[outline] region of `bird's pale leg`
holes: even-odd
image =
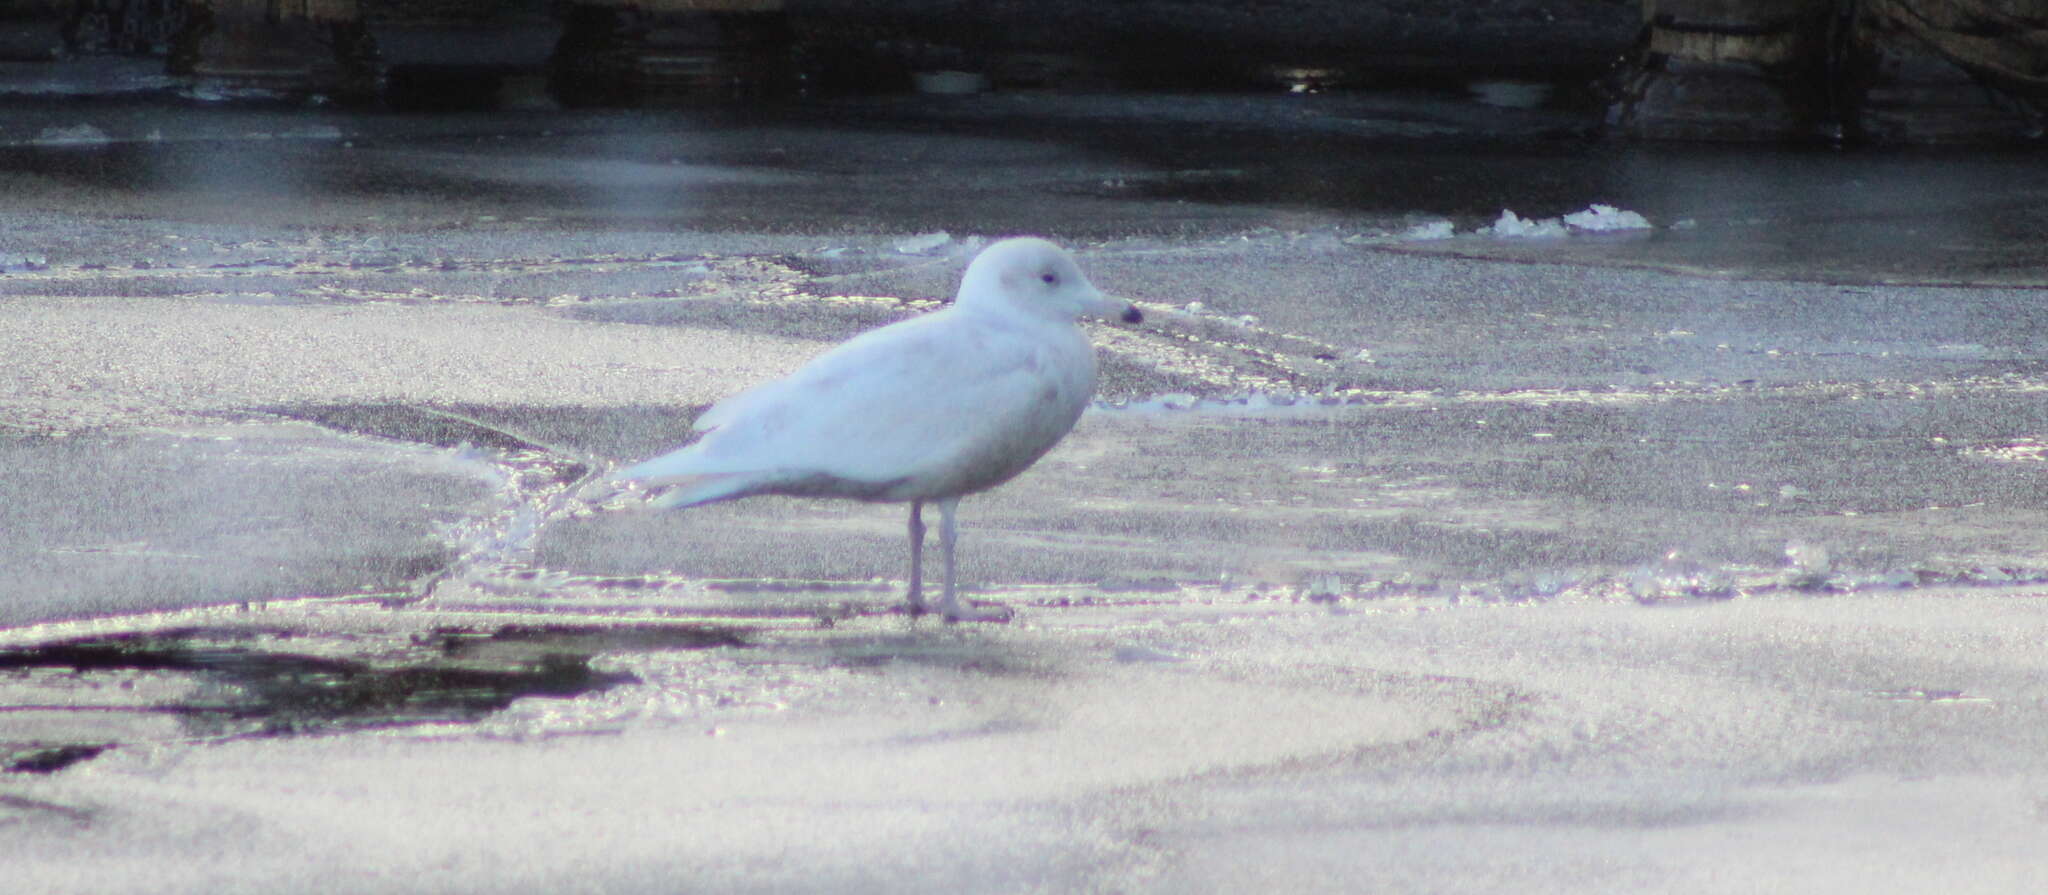
[[[957,540],[956,511],[960,500],[956,497],[936,501],[941,514],[940,537],[944,560],[943,589],[939,607],[947,621],[1008,621],[1012,615],[1005,607],[986,611],[965,606],[958,597],[956,587],[955,545]]]
[[[913,500],[910,504],[908,527],[910,546],[910,566],[908,592],[908,601],[912,615],[921,614],[928,610],[922,595],[922,547],[927,529],[921,519],[922,500]]]
[[[943,554],[943,584],[940,608],[948,620],[957,620],[962,615],[956,593],[956,571],[954,550],[957,537],[956,516],[958,498],[946,498],[936,501],[941,514],[940,537]]]

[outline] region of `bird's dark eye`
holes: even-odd
[[[1058,284],[1058,278],[1055,273],[1046,273],[1041,276],[1041,280],[1048,285]]]

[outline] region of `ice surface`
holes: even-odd
[[[952,235],[943,231],[937,231],[900,240],[894,244],[895,250],[901,254],[916,255],[926,255],[933,254],[946,247],[952,242]]]
[[[456,402],[604,403],[612,406],[712,399],[731,390],[742,377],[763,378],[793,366],[818,349],[814,342],[771,336],[572,321],[515,308],[468,303],[421,307],[382,303],[232,305],[173,297],[155,305],[129,299],[16,297],[0,305],[0,342],[7,344],[12,363],[0,373],[0,409],[16,427],[74,429],[97,425],[159,425],[225,410],[301,403],[398,402],[428,398]],[[679,360],[735,338],[750,344],[729,363],[712,367]],[[562,381],[588,382],[588,388],[569,395],[559,388]],[[631,377],[600,373],[631,369]]]
[[[0,671],[0,690],[29,678],[90,711],[17,699],[0,716],[112,748],[57,771],[0,776],[1,885],[36,891],[486,890],[1293,891],[2040,891],[2044,739],[2042,434],[2048,427],[2039,290],[1966,285],[2039,281],[2025,157],[1811,159],[1750,149],[1367,146],[1345,100],[1010,95],[959,104],[902,132],[826,98],[841,125],[723,127],[699,115],[568,113],[479,141],[476,119],[348,118],[357,146],[283,138],[307,115],[202,107],[124,121],[72,103],[22,111],[7,140],[88,121],[118,141],[161,130],[100,167],[71,152],[22,152],[5,174],[8,252],[38,260],[0,279],[0,549],[30,616],[257,597],[210,613],[254,632],[205,642],[223,660],[281,644],[347,658],[384,641],[353,625],[411,617],[419,651],[538,628],[640,682],[574,698],[526,698],[483,723],[213,742],[168,703],[161,678],[50,668]],[[702,405],[944,295],[960,239],[906,256],[902,235],[1048,229],[1075,233],[1090,272],[1152,306],[1216,309],[1097,332],[1107,408],[972,514],[968,586],[1020,610],[1007,631],[960,632],[888,612],[901,590],[901,513],[865,505],[775,499],[678,521],[598,512],[544,524],[563,456],[640,457],[680,442]],[[1582,204],[1587,196],[1698,227],[1657,239],[1387,241],[1419,216]],[[471,588],[431,608],[356,597],[360,615],[278,628],[269,597],[371,590],[391,602],[464,549],[526,590]],[[645,643],[643,626],[717,624],[748,644],[687,651]],[[1101,147],[1167,132],[1201,134],[1158,165]],[[0,633],[44,642],[141,623],[97,618]],[[983,123],[1048,112],[1066,124],[1000,140]],[[1794,542],[1827,553],[1825,566],[1786,556]]]
[[[1859,891],[1896,884],[1964,893],[2029,891],[2048,881],[2036,847],[2044,767],[2039,600],[1957,593],[1943,599],[1755,600],[1684,612],[1585,602],[1529,608],[1403,601],[1342,615],[1314,603],[1076,609],[1027,625],[940,638],[875,621],[763,639],[752,650],[639,653],[631,663],[643,681],[570,700],[529,698],[500,724],[119,749],[56,776],[7,780],[0,832],[13,884],[38,892],[257,892],[317,877],[325,887],[367,892],[538,888],[951,891],[1352,891],[1356,885],[1453,891],[1724,891],[1732,878],[1745,888]]]
[[[90,124],[78,124],[69,126],[56,126],[44,128],[34,142],[42,145],[57,146],[92,146],[103,145],[111,141],[107,133]]]
[[[337,434],[308,424],[204,425],[169,431],[76,434],[49,442],[0,437],[0,530],[0,565],[8,570],[0,604],[0,624],[188,605],[398,587],[445,559],[434,526],[467,516],[482,490],[471,473],[449,470],[432,449]]]

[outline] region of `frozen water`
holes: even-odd
[[[1863,188],[1718,150],[1533,145],[1483,153],[1491,176],[1430,181],[1476,160],[1438,146],[1380,152],[1365,215],[1354,143],[1231,137],[1266,125],[1346,128],[1322,106],[1291,102],[1285,115],[1176,145],[1165,175],[1102,147],[1133,134],[1127,119],[988,140],[995,127],[844,131],[564,113],[547,124],[573,136],[474,141],[476,122],[349,120],[361,148],[272,139],[253,152],[194,135],[290,134],[293,124],[206,108],[101,129],[120,140],[159,126],[167,139],[104,173],[69,152],[20,152],[6,172],[8,251],[48,259],[0,279],[0,528],[10,584],[53,599],[0,603],[16,621],[198,602],[253,601],[194,613],[243,627],[205,648],[433,652],[504,629],[555,628],[517,659],[545,671],[574,645],[638,682],[579,697],[530,695],[484,725],[194,743],[146,673],[108,681],[67,667],[1,674],[96,707],[70,744],[124,744],[53,775],[0,775],[0,842],[10,885],[34,891],[272,891],[319,878],[346,889],[1080,891],[1726,891],[2038,891],[2043,741],[2041,444],[2048,425],[2038,290],[1888,285],[1893,247],[1989,261],[1903,268],[1911,281],[2039,280],[2025,226],[2038,199],[2004,175],[1955,200],[1959,160],[1826,159],[1827,172],[1890,173],[1917,205],[1895,215]],[[954,234],[1050,229],[1098,242],[1082,260],[1102,281],[1140,283],[1153,305],[1220,309],[1096,333],[1104,403],[1029,474],[977,501],[964,586],[1019,608],[1026,624],[932,631],[885,611],[901,578],[901,517],[848,502],[767,498],[666,519],[624,513],[554,514],[575,458],[650,455],[685,438],[689,411],[945,295],[966,237],[907,256],[895,244],[943,229]],[[1332,234],[1395,233],[1422,217],[1581,206],[1588,195],[1699,227],[1661,239],[1345,241]],[[450,561],[487,579],[532,573],[520,597],[385,608]],[[742,631],[748,650],[634,648],[649,629],[709,619]],[[183,615],[0,629],[13,645],[183,622]],[[1019,115],[1076,108],[1058,95],[991,95],[946,114]],[[458,411],[546,451],[420,424],[422,406]],[[1799,591],[1793,541],[1830,554],[1821,586]],[[87,116],[69,107],[6,126],[15,141]],[[1123,106],[1167,119],[1197,107],[1149,97]],[[1118,177],[1187,202],[1099,190]],[[6,704],[10,735],[50,702]]]
[[[119,749],[56,776],[9,781],[0,828],[15,885],[51,893],[260,891],[315,877],[350,891],[661,889],[680,881],[726,892],[824,888],[870,891],[1348,891],[1361,879],[1391,890],[1568,892],[1611,891],[1721,892],[1733,875],[1749,888],[1873,892],[1904,879],[1914,891],[2033,892],[2047,879],[2036,849],[2041,788],[2039,600],[1958,593],[1939,599],[1726,601],[1691,612],[1591,603],[1442,605],[1398,600],[1347,616],[1310,603],[1077,609],[1032,626],[974,630],[956,637],[906,636],[877,620],[763,640],[747,651],[650,651],[605,662],[639,680],[571,698],[529,697],[476,731],[453,726]]]
[[[106,132],[90,124],[78,124],[69,126],[56,126],[43,128],[34,142],[44,145],[55,146],[96,146],[110,143],[111,139]]]
[[[234,87],[221,84],[182,85],[177,94],[186,99],[206,103],[226,103],[240,101],[271,101],[287,99],[287,93],[278,90],[256,87]]]
[[[1539,82],[1491,80],[1471,82],[1467,89],[1479,103],[1506,108],[1527,109],[1537,108],[1549,99],[1554,90],[1554,84]]]

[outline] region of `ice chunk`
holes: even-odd
[[[917,235],[897,242],[894,247],[898,253],[913,255],[923,255],[934,254],[948,245],[953,239],[947,231],[938,231],[932,233]]]
[[[1501,216],[1494,224],[1482,231],[1498,237],[1522,237],[1543,238],[1567,236],[1568,232],[1563,224],[1558,219],[1522,219],[1509,209],[1503,209]]]
[[[1784,550],[1785,555],[1790,564],[1796,569],[1805,572],[1824,575],[1833,569],[1829,552],[1824,546],[1796,540],[1788,543]]]
[[[1415,224],[1402,234],[1402,238],[1408,240],[1430,240],[1450,238],[1454,235],[1455,229],[1453,223],[1447,220],[1439,219]]]
[[[1814,591],[1838,589],[1832,575],[1834,563],[1825,547],[1795,540],[1787,543],[1784,553],[1791,567],[1784,575],[1784,584],[1797,590]]]
[[[1587,210],[1563,216],[1564,223],[1575,230],[1590,232],[1605,232],[1650,229],[1652,225],[1641,215],[1632,211],[1621,210],[1609,205],[1591,204]]]
[[[1340,576],[1329,572],[1309,574],[1296,588],[1300,595],[1313,602],[1335,602],[1345,595],[1346,589]]]

